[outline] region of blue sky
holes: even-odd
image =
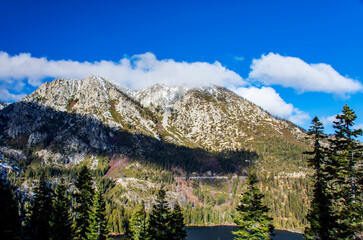
[[[185,85],[220,84],[257,103],[275,115],[294,121],[306,129],[315,114],[326,123],[328,131],[332,131],[327,121],[340,112],[345,102],[358,114],[357,125],[363,126],[362,92],[363,72],[363,4],[362,0],[307,0],[301,1],[285,0],[193,1],[124,0],[116,1],[35,1],[0,0],[0,100],[12,102],[33,91],[43,82],[58,77],[82,78],[90,74],[97,74],[135,89],[143,88],[158,82],[173,85],[180,83]]]

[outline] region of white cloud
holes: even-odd
[[[321,121],[324,125],[324,126],[329,127],[333,125],[333,122],[339,120],[335,117],[338,115],[332,115],[334,116],[323,117],[322,116]],[[363,129],[363,123],[358,123],[360,124],[356,124],[352,127],[355,129],[359,129],[359,128]]]
[[[254,103],[260,106],[272,114],[281,117],[286,117],[290,115],[293,111],[293,105],[286,103],[274,89],[270,87],[264,87],[260,88],[252,87],[247,88],[239,88],[235,90],[236,93]]]
[[[325,130],[325,132],[329,134],[334,134],[336,129],[333,128],[334,123],[332,122],[337,121],[336,116],[337,115],[332,115],[334,116],[322,117],[321,117],[320,121],[324,124]],[[363,123],[358,123],[353,126],[353,129],[363,129]],[[359,136],[357,139],[363,143],[363,136]]]
[[[217,61],[212,64],[204,62],[195,62],[191,63],[185,62],[176,62],[172,59],[160,60],[156,59],[155,55],[151,53],[136,55],[130,58],[124,58],[117,62],[108,61],[90,62],[81,62],[69,60],[59,60],[57,61],[33,57],[28,53],[11,56],[4,52],[0,52],[0,78],[2,82],[8,79],[19,81],[28,80],[28,83],[34,86],[39,86],[44,78],[50,77],[55,78],[74,78],[81,79],[86,77],[91,74],[98,75],[114,81],[122,85],[135,89],[141,89],[157,83],[162,83],[168,85],[184,85],[192,87],[196,87],[214,84],[218,84],[226,86],[241,85],[245,84],[244,80],[236,73],[225,68]]]
[[[236,56],[233,58],[237,61],[244,61],[244,57],[242,56]]]
[[[361,124],[356,124],[354,127],[354,129],[362,129],[363,131],[363,123],[359,123]]]
[[[336,117],[336,115],[332,115],[334,116],[323,117],[322,116],[321,121],[325,127],[328,127],[334,124],[332,123],[337,120]]]
[[[255,88],[257,87],[251,87],[247,88],[241,87],[233,90],[241,96],[258,105],[270,113],[276,116],[287,119],[297,124],[301,124],[311,118],[308,114],[296,108],[290,103],[286,103],[277,92],[273,88],[269,87]]]
[[[7,101],[8,102],[12,102],[17,101],[21,99],[27,95],[23,94],[13,94],[8,91],[8,90],[0,88],[0,92],[1,100]]]
[[[294,123],[299,125],[303,124],[311,118],[309,114],[298,109],[299,108],[294,108],[293,113],[288,118],[288,120]]]
[[[249,78],[263,83],[267,85],[281,85],[285,87],[291,87],[301,92],[308,92],[306,91],[332,93],[342,95],[349,93],[354,93],[362,90],[363,88],[362,84],[358,81],[347,77],[342,76],[328,64],[321,63],[315,64],[309,64],[298,58],[294,57],[285,57],[278,54],[270,53],[268,55],[264,55],[259,59],[254,59],[251,66],[252,70],[249,75]]]
[[[184,85],[190,87],[197,87],[217,84],[233,90],[237,93],[260,106],[272,114],[282,118],[288,119],[298,124],[310,117],[307,114],[293,107],[292,103],[286,103],[273,88],[269,87],[255,88],[256,87],[242,88],[248,83],[242,77],[233,71],[227,69],[218,62],[211,63],[201,62],[177,62],[171,59],[158,60],[153,53],[148,53],[137,55],[127,58],[123,58],[118,62],[106,61],[104,60],[96,62],[81,62],[70,60],[49,60],[46,58],[39,58],[33,57],[28,53],[11,56],[4,52],[0,52],[0,98],[6,101],[15,101],[23,97],[23,94],[17,95],[9,93],[9,88],[14,92],[22,92],[26,83],[36,87],[42,84],[45,78],[70,78],[81,79],[85,78],[91,74],[98,75],[122,85],[126,86],[132,89],[143,89],[157,83],[165,84],[170,86],[177,85]]]

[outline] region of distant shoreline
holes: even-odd
[[[237,225],[231,224],[218,224],[214,225],[189,225],[185,227],[215,227],[222,226],[220,227],[225,226],[236,226],[237,228]],[[288,232],[303,234],[303,232],[298,231],[290,229],[277,228],[273,230],[289,231]]]
[[[191,227],[224,227],[222,226],[235,227],[233,226],[237,227],[237,225],[232,224],[228,224],[220,225],[222,224],[217,224],[215,225],[190,225],[186,226],[186,228]],[[273,229],[276,230],[287,231],[293,233],[303,234],[303,232],[296,231],[289,229],[283,229],[277,228],[279,229]],[[113,237],[122,236],[126,234],[112,234],[112,233],[108,236],[115,236]]]

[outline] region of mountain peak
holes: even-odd
[[[1,101],[0,102],[0,110],[1,110],[7,106],[9,105],[9,103]]]
[[[101,82],[99,83],[103,85],[106,83],[111,85],[111,86],[124,93],[131,97],[134,97],[136,93],[136,91],[130,89],[125,86],[111,80],[104,78],[100,76],[94,75],[91,74],[91,75],[86,78],[86,79],[90,79],[95,80]]]
[[[136,99],[140,101],[141,104],[145,107],[149,107],[152,105],[155,107],[159,106],[163,108],[166,107],[184,96],[189,89],[187,87],[181,86],[176,86],[170,87],[163,84],[156,84],[146,89],[139,91],[135,96]]]
[[[44,84],[30,95],[24,98],[23,102],[32,102],[38,105],[47,107],[57,111],[86,115],[109,127],[146,135],[158,139],[162,139],[180,145],[205,148],[214,150],[227,149],[242,149],[259,138],[273,135],[294,139],[301,138],[302,134],[287,122],[275,118],[259,107],[244,99],[226,88],[219,86],[213,86],[190,89],[184,86],[167,86],[159,83],[140,91],[134,91],[98,76],[91,75],[83,80],[65,79],[58,79]]]
[[[36,168],[44,164],[53,167],[71,166],[82,162],[98,169],[100,174],[108,169],[107,175],[118,179],[116,183],[127,183],[127,188],[119,188],[123,195],[117,194],[118,203],[120,198],[132,201],[151,192],[142,190],[135,184],[130,185],[129,179],[144,178],[141,182],[169,181],[169,169],[175,176],[175,182],[171,181],[172,189],[180,189],[185,202],[189,201],[199,204],[210,202],[218,208],[217,212],[236,204],[232,199],[242,182],[240,178],[225,176],[217,176],[213,174],[244,173],[247,166],[253,160],[266,177],[275,183],[292,172],[298,172],[298,177],[303,168],[301,153],[308,149],[305,140],[306,133],[287,121],[275,118],[259,107],[220,85],[200,88],[173,87],[157,84],[140,91],[131,90],[98,76],[91,75],[82,80],[68,79],[59,79],[45,83],[21,101],[12,104],[0,111],[0,152],[4,152],[4,147],[26,154],[29,158],[26,162],[36,159],[29,167]],[[200,195],[200,189],[210,189],[210,195]],[[276,184],[277,188],[274,196],[280,196],[281,184]],[[287,181],[288,189],[296,190],[292,181]],[[189,176],[204,175],[189,181]],[[226,194],[221,195],[218,186],[225,190]],[[213,184],[205,188],[205,181]],[[214,200],[205,202],[205,196]]]

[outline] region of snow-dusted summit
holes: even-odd
[[[157,84],[144,90],[138,91],[135,96],[135,97],[144,107],[148,107],[152,106],[155,108],[164,108],[182,98],[188,90],[188,88],[181,86],[172,87],[168,87],[162,84]]]

